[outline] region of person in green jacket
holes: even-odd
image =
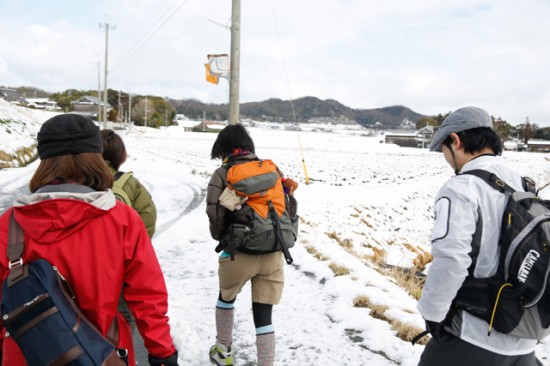
[[[111,129],[104,129],[99,132],[103,143],[103,157],[115,177],[115,187],[118,181],[124,180],[122,187],[122,192],[114,192],[118,199],[133,207],[137,211],[143,222],[146,228],[150,238],[152,238],[155,231],[157,214],[155,205],[150,194],[144,186],[133,176],[131,172],[124,173],[119,171],[120,166],[127,160],[127,153],[122,138]]]
[[[111,129],[103,129],[99,132],[103,143],[103,158],[111,171],[114,175],[115,179],[113,186],[113,192],[116,198],[125,203],[133,207],[138,213],[145,226],[150,238],[152,238],[155,231],[157,214],[155,205],[150,194],[144,186],[133,176],[131,172],[124,173],[119,171],[120,166],[127,160],[127,153],[122,138]],[[120,296],[118,308],[120,312],[126,319],[130,325],[133,335],[137,331],[135,322],[127,305],[122,296]],[[116,189],[117,180],[121,189]]]

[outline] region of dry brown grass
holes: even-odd
[[[36,144],[29,147],[23,147],[16,150],[14,154],[9,154],[4,151],[0,151],[0,168],[7,168],[16,166],[19,167],[23,167],[34,161],[37,157]],[[17,161],[17,165],[12,164],[14,160]]]
[[[350,274],[350,270],[346,267],[345,266],[337,265],[337,264],[333,262],[329,264],[329,267],[333,272],[335,276],[335,277],[340,276],[348,275]]]
[[[311,246],[307,246],[306,249],[306,250],[308,253],[313,255],[317,253],[317,249],[315,247]]]
[[[395,319],[390,322],[392,329],[396,331],[398,337],[404,341],[411,342],[416,336],[424,331],[424,329],[415,326],[408,323],[405,323]],[[426,345],[430,338],[425,336],[416,342],[421,345]]]
[[[372,250],[373,254],[369,255],[363,255],[362,258],[367,260],[377,266],[381,266],[385,263],[386,253],[384,249],[380,248],[369,243],[363,243],[362,246],[368,248]],[[377,242],[373,240],[376,244],[378,244]]]
[[[370,257],[369,255],[369,260],[375,264],[379,265],[386,262],[385,261],[386,257],[386,253],[384,249],[379,248],[375,247],[371,247],[373,253]]]
[[[431,261],[431,255],[418,249],[416,252],[418,253],[417,257],[412,268],[405,268],[386,265],[386,252],[382,249],[369,244],[364,245],[373,251],[373,255],[364,256],[363,258],[374,264],[377,271],[382,274],[388,276],[393,279],[398,286],[404,289],[414,298],[418,300],[421,295],[425,280],[425,277],[418,276],[418,272],[423,270],[425,267],[425,261],[429,258]],[[409,244],[405,244],[410,250],[409,246],[412,248]]]
[[[353,301],[353,306],[356,307],[366,308],[370,308],[371,304],[371,302],[368,296],[364,295],[360,295],[356,297],[355,297]]]
[[[388,306],[373,303],[367,295],[359,295],[353,301],[353,307],[369,308],[371,311],[370,315],[374,318],[385,321],[390,324],[392,328],[396,333],[397,337],[407,342],[411,342],[413,338],[425,330],[415,326],[387,316],[386,313]],[[428,337],[424,337],[417,342],[417,343],[425,345],[428,341]]]
[[[425,282],[425,278],[417,275],[418,269],[413,267],[412,269],[397,267],[384,268],[383,273],[389,276],[395,280],[398,286],[406,290],[411,296],[417,300],[419,300],[422,293],[422,290]]]
[[[318,249],[311,245],[310,245],[306,247],[306,251],[310,254],[314,256],[314,258],[315,258],[321,261],[325,261],[330,259],[329,257],[324,255],[317,250]]]
[[[326,235],[330,238],[336,241],[339,245],[345,249],[351,249],[353,246],[353,241],[350,239],[345,238],[343,239],[334,231],[332,232],[327,232]]]
[[[302,216],[299,216],[299,222],[306,225],[313,227],[317,227],[317,224],[307,220]]]
[[[12,156],[3,151],[0,150],[0,168],[6,168],[11,167]]]
[[[330,260],[330,257],[327,256],[319,252],[314,255],[315,258],[321,261],[325,261]]]
[[[360,221],[366,225],[368,227],[372,229],[373,228],[375,227],[367,221],[367,220],[363,218],[362,217]]]
[[[413,260],[413,264],[416,269],[421,271],[425,269],[426,265],[432,261],[433,259],[432,255],[428,252],[424,251],[423,249],[418,247],[414,247],[410,244],[405,242],[404,246],[412,252],[413,252],[417,255],[415,259]]]
[[[386,252],[377,242],[373,240],[379,246],[375,246],[369,243],[364,244],[361,246],[371,249],[373,253],[370,255],[365,255],[361,257],[375,265],[375,269],[380,273],[393,279],[398,286],[404,289],[414,298],[418,300],[421,295],[425,280],[425,277],[418,275],[432,259],[431,255],[420,248],[416,248],[407,243],[403,244],[407,249],[418,254],[414,260],[412,269],[386,265]]]
[[[385,314],[389,307],[385,305],[375,304],[365,295],[361,295],[356,297],[353,301],[353,306],[356,307],[369,308],[371,311],[371,316],[377,319],[388,321],[390,320]]]
[[[11,155],[1,150],[0,151],[0,160],[4,160],[5,161],[10,160],[12,159]]]

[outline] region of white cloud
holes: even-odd
[[[521,123],[528,114],[535,123],[550,125],[550,111],[542,106],[550,80],[546,69],[550,61],[550,48],[546,45],[550,35],[550,26],[546,20],[550,12],[550,4],[540,0],[528,0],[520,3],[510,0],[460,0],[455,2],[390,0],[385,2],[342,0],[321,3],[311,0],[257,0],[241,3],[241,102],[258,101],[273,97],[285,99],[311,95],[324,99],[333,98],[353,108],[372,108],[398,104],[405,105],[421,113],[435,114],[457,108],[468,102],[476,103],[513,123]],[[97,89],[97,60],[103,64],[105,33],[97,25],[106,21],[117,27],[109,33],[109,86],[139,93],[184,98],[195,98],[214,103],[227,102],[228,89],[225,80],[217,86],[205,82],[204,65],[208,53],[230,53],[230,32],[207,19],[227,24],[231,16],[231,3],[226,0],[193,1],[105,0],[101,2],[83,2],[63,8],[55,2],[46,4],[36,0],[27,21],[17,4],[0,4],[0,72],[2,83],[10,85],[35,85],[54,92],[68,88]]]

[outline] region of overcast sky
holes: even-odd
[[[241,0],[241,51],[240,102],[261,101],[269,98],[292,99],[307,96],[336,100],[350,107],[365,109],[403,104],[421,114],[434,115],[469,105],[480,106],[496,117],[500,116],[514,125],[529,120],[542,126],[550,126],[550,3],[546,0],[384,0]],[[205,82],[205,65],[209,53],[230,53],[230,31],[210,20],[228,25],[231,17],[231,0],[22,0],[16,1],[0,0],[0,86],[34,86],[52,92],[68,89],[97,89],[99,78],[103,89],[105,50],[105,30],[98,25],[108,23],[116,28],[108,32],[108,87],[139,94],[156,95],[178,99],[193,98],[212,103],[227,103],[229,96],[228,82],[223,78],[218,85]]]

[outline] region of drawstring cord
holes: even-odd
[[[496,310],[500,297],[502,291],[505,287],[512,286],[512,284],[508,283],[504,283],[499,289],[495,303],[492,313],[490,323],[489,322],[488,336],[492,335],[491,334],[493,321],[494,321],[494,317],[496,313]]]

